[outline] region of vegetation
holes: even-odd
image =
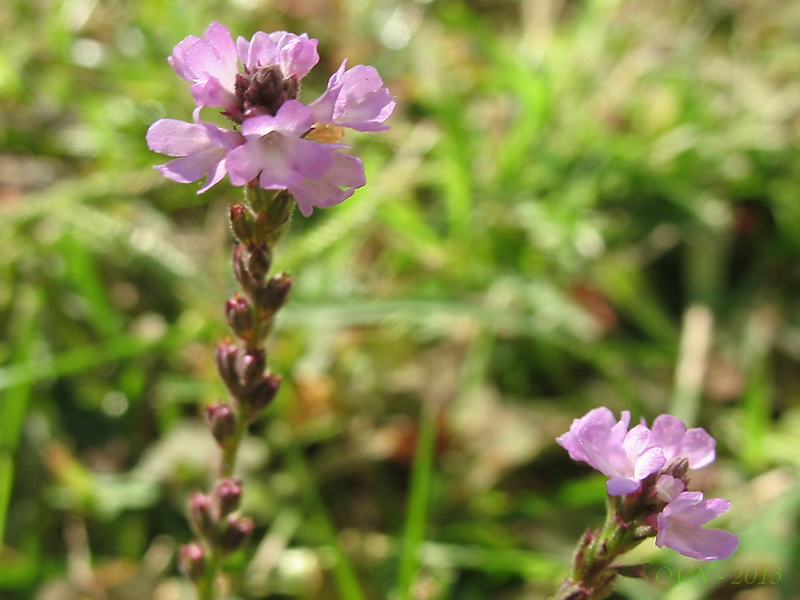
[[[321,63],[305,81],[318,92],[342,61],[375,65],[399,102],[387,134],[346,136],[366,163],[368,184],[344,204],[295,219],[276,253],[276,268],[296,272],[296,283],[270,346],[272,368],[286,377],[276,405],[251,431],[241,454],[245,509],[257,523],[249,549],[228,559],[234,598],[519,600],[546,597],[556,589],[583,529],[602,524],[605,477],[571,461],[554,440],[578,417],[600,404],[648,419],[669,411],[719,439],[718,460],[693,478],[694,487],[734,502],[719,524],[741,536],[741,548],[726,562],[699,563],[644,543],[630,562],[650,562],[643,579],[621,581],[614,599],[796,598],[800,583],[800,302],[800,200],[799,6],[783,0],[437,0],[171,1],[6,0],[0,7],[0,540],[0,596],[5,600],[192,598],[175,565],[175,548],[190,538],[184,514],[187,495],[205,484],[216,450],[201,422],[203,407],[226,394],[213,366],[213,345],[227,334],[221,307],[233,290],[226,206],[239,192],[223,183],[202,195],[162,178],[151,166],[164,161],[145,146],[144,132],[158,117],[186,118],[193,101],[165,61],[175,43],[218,19],[236,35],[284,29],[320,38]]]

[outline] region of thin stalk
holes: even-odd
[[[405,524],[399,574],[399,600],[410,600],[415,576],[419,568],[419,557],[425,531],[433,472],[436,431],[436,416],[430,408],[423,404],[420,415],[420,428],[411,476],[411,485],[407,516]]]

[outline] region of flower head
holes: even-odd
[[[249,41],[241,37],[234,41],[228,29],[214,21],[201,37],[189,36],[176,45],[168,61],[178,75],[192,84],[190,89],[196,104],[194,124],[164,118],[151,125],[147,138],[150,149],[178,158],[157,168],[167,177],[185,184],[208,176],[201,193],[218,182],[227,174],[234,186],[255,185],[268,190],[288,190],[296,199],[303,215],[309,216],[315,207],[325,207],[340,203],[366,183],[362,161],[341,151],[349,147],[338,142],[346,127],[362,131],[383,131],[389,128],[384,123],[393,111],[395,103],[376,70],[370,66],[359,65],[345,71],[346,60],[330,79],[326,92],[309,107],[299,101],[300,81],[318,62],[317,39],[282,31],[271,33],[257,32]],[[216,107],[235,124],[231,131],[199,120],[199,112],[205,107]]]
[[[704,501],[702,492],[683,492],[669,502],[657,518],[656,546],[660,547],[667,546],[685,556],[701,560],[720,560],[730,557],[739,545],[739,539],[735,534],[723,530],[702,527],[704,524],[727,511],[730,507],[730,502],[722,498],[714,498]]]
[[[318,61],[317,40],[308,38],[307,34],[297,35],[282,31],[269,34],[257,32],[250,41],[240,37],[235,44],[228,28],[214,21],[206,30],[202,38],[189,36],[176,45],[168,61],[179,76],[193,84],[190,89],[198,107],[222,107],[225,114],[238,121],[247,116],[268,113],[275,114],[282,101],[297,97],[299,89],[298,82]]]
[[[641,424],[628,431],[630,416],[629,411],[623,411],[621,419],[617,422],[609,409],[602,407],[591,411],[584,418],[574,420],[569,432],[559,437],[556,441],[569,452],[573,459],[588,463],[610,478],[607,482],[608,493],[613,496],[629,494],[638,490],[643,479],[660,469],[666,461],[660,448],[654,448],[649,444],[651,431]]]

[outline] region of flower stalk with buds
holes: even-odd
[[[655,537],[657,547],[667,546],[686,556],[701,560],[718,560],[728,558],[738,546],[738,536],[724,530],[703,528],[704,524],[728,510],[730,502],[721,498],[704,500],[701,492],[685,491],[689,483],[688,470],[706,466],[715,460],[717,441],[701,428],[688,429],[680,419],[667,415],[658,416],[650,429],[643,422],[628,430],[631,414],[625,410],[618,422],[608,408],[600,407],[573,421],[570,431],[556,439],[574,460],[588,463],[609,477],[606,521],[600,530],[585,532],[574,554],[570,571],[552,600],[602,600],[610,595],[617,576],[642,577],[646,564],[622,565],[617,563],[618,558],[648,538]]]
[[[346,59],[329,81],[327,90],[309,106],[299,100],[302,79],[318,61],[317,41],[304,34],[257,32],[249,41],[241,37],[235,42],[225,26],[213,22],[200,38],[191,35],[177,45],[168,60],[178,75],[192,84],[190,90],[196,104],[192,123],[163,118],[147,130],[149,149],[175,158],[158,168],[164,176],[184,184],[207,178],[198,193],[204,192],[227,176],[232,184],[244,188],[244,199],[230,206],[230,226],[236,241],[232,254],[232,270],[241,290],[225,303],[225,317],[234,338],[221,342],[214,353],[217,368],[231,398],[206,407],[206,421],[221,453],[216,480],[209,493],[195,493],[189,500],[189,520],[197,539],[181,549],[181,567],[196,586],[200,600],[215,600],[222,558],[242,546],[254,528],[252,520],[237,514],[243,486],[234,476],[238,451],[248,426],[268,409],[280,388],[281,377],[270,371],[264,346],[278,312],[287,301],[294,277],[284,271],[270,276],[275,246],[288,228],[295,202],[305,217],[315,209],[339,204],[366,183],[362,161],[342,151],[349,147],[339,142],[346,127],[360,131],[384,131],[395,104],[374,67],[359,65],[346,70]],[[200,120],[203,109],[216,108],[233,123],[229,129]]]

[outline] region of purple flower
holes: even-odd
[[[262,189],[288,189],[296,199],[302,213],[306,216],[311,215],[314,206],[321,207],[337,204],[351,195],[354,188],[365,185],[363,166],[359,160],[336,152],[342,144],[327,144],[300,138],[302,134],[309,130],[314,121],[313,111],[296,100],[289,100],[283,104],[275,116],[265,115],[248,118],[242,123],[242,133],[246,141],[228,154],[227,166],[233,185],[244,185],[256,180]]]
[[[156,167],[164,176],[180,183],[191,183],[207,175],[206,183],[197,193],[204,192],[223,178],[227,171],[227,159],[229,151],[245,142],[240,132],[223,129],[212,124],[199,122],[191,123],[170,119],[161,119],[152,124],[147,132],[146,139],[151,150],[170,156],[179,157],[165,164]]]
[[[391,114],[395,106],[390,93],[374,67],[359,65],[345,71],[347,60],[345,59],[335,74],[330,78],[326,92],[310,106],[314,109],[316,121],[347,127],[360,131],[386,131],[389,127],[383,123]]]
[[[658,447],[662,449],[667,462],[677,457],[684,457],[688,459],[690,468],[697,469],[706,466],[715,460],[715,452],[716,440],[700,427],[687,430],[686,426],[681,419],[670,415],[663,414],[654,419],[650,441],[651,447]]]
[[[241,186],[254,184],[268,190],[288,190],[295,198],[303,215],[309,216],[315,207],[333,206],[350,197],[356,189],[366,183],[361,160],[340,151],[348,146],[338,143],[345,126],[362,131],[383,131],[389,128],[384,123],[396,105],[374,67],[360,65],[345,71],[346,60],[330,79],[326,92],[310,107],[299,102],[300,80],[318,63],[317,40],[283,31],[272,33],[257,32],[249,41],[239,36],[235,43],[227,27],[215,22],[207,28],[202,37],[190,36],[177,44],[168,60],[177,74],[192,84],[190,88],[196,104],[194,124],[165,119],[153,124],[146,136],[151,150],[179,158],[157,168],[168,178],[185,183],[208,177],[200,192],[205,191],[228,174],[232,184]],[[199,120],[199,111],[206,107],[216,107],[235,124],[230,131]]]
[[[574,420],[569,432],[559,437],[556,441],[569,452],[570,456],[575,460],[586,462],[610,478],[606,484],[608,493],[613,496],[629,494],[639,490],[642,480],[665,465],[665,459],[661,449],[649,446],[651,431],[643,425],[638,425],[628,431],[630,416],[629,411],[623,411],[621,420],[616,422],[609,408],[601,407],[591,411],[582,418]]]
[[[656,545],[660,547],[667,546],[685,556],[701,560],[718,560],[728,558],[738,548],[739,540],[735,534],[719,529],[703,528],[704,524],[727,511],[730,507],[730,502],[721,498],[703,500],[702,492],[683,492],[667,504],[663,511],[657,515],[657,528]]]
[[[272,69],[272,79],[278,78],[278,82],[270,81],[268,87],[275,93],[286,80],[295,82],[287,85],[296,93],[296,80],[303,78],[318,61],[317,40],[308,38],[306,34],[300,36],[282,31],[269,34],[257,32],[249,42],[240,36],[235,45],[229,30],[224,26],[214,21],[205,31],[202,38],[189,36],[176,45],[168,61],[179,76],[193,84],[190,89],[197,105],[201,107],[221,107],[226,113],[239,119],[247,108],[245,100],[246,93],[254,79],[257,87],[264,87],[262,69]],[[263,95],[263,88],[250,92],[251,96]],[[238,68],[241,61],[244,73]]]

